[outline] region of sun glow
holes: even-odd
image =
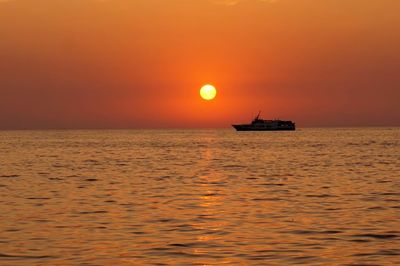
[[[200,96],[205,100],[212,100],[216,97],[217,91],[215,87],[211,85],[207,84],[209,85],[204,85],[200,90]]]

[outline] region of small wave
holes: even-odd
[[[337,196],[326,194],[308,194],[310,195],[306,195],[306,197],[315,198],[324,198],[333,197],[337,197]]]
[[[52,180],[60,181],[64,179],[63,178],[55,177],[51,177],[47,179]]]
[[[278,183],[265,183],[260,185],[264,186],[283,186],[286,184]]]
[[[358,253],[351,256],[354,256],[361,257],[378,256],[400,256],[400,250],[396,249],[390,249],[388,250],[382,250],[372,253]]]
[[[12,174],[10,175],[1,175],[0,177],[7,178],[16,178],[21,176],[16,174]]]
[[[45,172],[39,172],[36,174],[41,175],[48,175],[51,173]]]
[[[288,232],[289,233],[300,235],[317,234],[323,235],[326,234],[340,234],[344,232],[340,230],[325,230],[321,231],[313,230],[293,230]]]
[[[96,164],[100,162],[99,161],[91,159],[87,159],[89,160],[83,160],[83,162],[88,163],[92,163]]]
[[[245,166],[241,165],[224,165],[221,167],[225,168],[229,168],[227,169],[232,168],[245,168]]]
[[[44,197],[30,197],[26,199],[33,200],[49,200],[52,198]]]
[[[88,178],[83,181],[94,182],[98,181],[99,180],[95,178]]]
[[[391,239],[398,238],[398,235],[394,234],[358,234],[356,235],[351,235],[354,237],[366,238],[379,239]]]
[[[104,210],[101,210],[97,211],[84,211],[78,213],[80,214],[102,214],[107,213],[109,212]]]
[[[35,256],[31,255],[15,255],[0,253],[0,258],[18,259],[40,259],[51,258],[55,258],[54,256],[44,255]]]

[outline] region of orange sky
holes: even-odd
[[[400,0],[394,0],[143,0],[0,0],[0,129],[36,128],[146,128],[229,127],[231,123],[246,122],[261,109],[265,118],[293,119],[300,126],[400,126]],[[217,87],[218,95],[215,101],[207,102],[200,99],[198,92],[201,86],[209,82]]]

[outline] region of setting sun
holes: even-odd
[[[217,91],[215,87],[211,85],[204,85],[200,90],[200,94],[203,99],[206,100],[211,100],[215,98],[217,93]]]

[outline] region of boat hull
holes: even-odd
[[[296,130],[295,126],[287,127],[265,127],[249,125],[231,125],[238,131],[294,131]]]

